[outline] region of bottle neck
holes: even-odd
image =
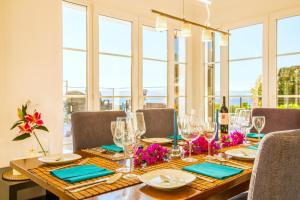
[[[226,106],[226,101],[225,96],[223,96],[223,100],[222,105],[225,106]]]

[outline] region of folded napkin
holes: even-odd
[[[177,135],[177,140],[183,140],[182,136],[181,135]],[[172,136],[168,136],[169,139],[174,139],[174,138],[173,134]]]
[[[123,152],[123,148],[120,147],[114,144],[112,145],[102,145],[101,148],[106,149],[106,150],[120,153]]]
[[[216,164],[212,163],[204,162],[205,163],[191,165],[189,166],[183,167],[183,171],[184,170],[200,174],[212,177],[217,179],[221,179],[222,180],[240,173],[244,170],[240,169],[239,169],[223,165]]]
[[[54,170],[50,172],[51,174],[52,175],[56,177],[69,183],[73,183],[90,179],[107,175],[114,174],[114,172],[106,169],[105,168],[101,168],[95,165],[81,165],[83,166],[78,166],[62,169]]]
[[[258,146],[259,144],[255,145],[246,147],[249,149],[258,150]]]
[[[260,135],[260,138],[262,138],[266,135],[262,133],[261,134],[255,133],[248,133],[246,136],[249,138],[258,138]]]

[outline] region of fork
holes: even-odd
[[[86,158],[84,159],[78,163],[76,164],[71,164],[63,166],[48,170],[48,172],[50,172],[56,170],[62,169],[70,167],[83,165],[87,163],[89,160],[89,158]]]

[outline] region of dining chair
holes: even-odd
[[[254,163],[253,169],[250,182],[249,191],[240,194],[230,199],[231,200],[241,200],[245,199],[252,200],[291,200],[300,199],[300,150],[299,146],[300,142],[300,129],[287,131],[275,132],[268,134],[263,138],[259,147],[259,151]]]
[[[165,137],[173,135],[174,129],[174,109],[165,108],[161,108],[159,109],[155,108],[153,109],[145,109],[137,110],[137,112],[143,112],[145,121],[146,129],[145,137]]]
[[[72,134],[73,140],[73,152],[81,149],[97,147],[103,145],[113,144],[113,140],[111,132],[111,121],[115,121],[117,117],[125,117],[126,113],[123,111],[102,111],[98,112],[76,112],[71,115]]]
[[[265,122],[265,126],[263,130],[262,129],[262,133],[268,133],[278,131],[300,129],[300,110],[298,109],[288,109],[268,108],[254,108],[252,111],[252,116],[265,116],[266,121]],[[256,132],[254,128],[250,131],[252,132]]]

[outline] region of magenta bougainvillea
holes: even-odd
[[[203,153],[208,152],[208,143],[206,139],[202,136],[201,136],[196,139],[197,140],[192,141],[192,154],[195,155]],[[214,152],[221,148],[220,147],[220,146],[214,139],[211,143],[211,148],[212,152]],[[189,149],[188,144],[183,147],[185,156],[188,156],[189,152]]]
[[[143,147],[139,147],[137,151],[136,152],[134,159],[134,164],[136,167],[145,164],[150,165],[158,163],[163,161],[166,159],[169,152],[170,151],[166,148],[158,144],[153,144],[149,146],[144,150]]]
[[[221,137],[221,141],[222,147],[228,147],[238,145],[243,143],[245,138],[245,135],[241,132],[237,130],[236,130],[234,131],[233,131],[229,134],[228,135],[224,135]]]

